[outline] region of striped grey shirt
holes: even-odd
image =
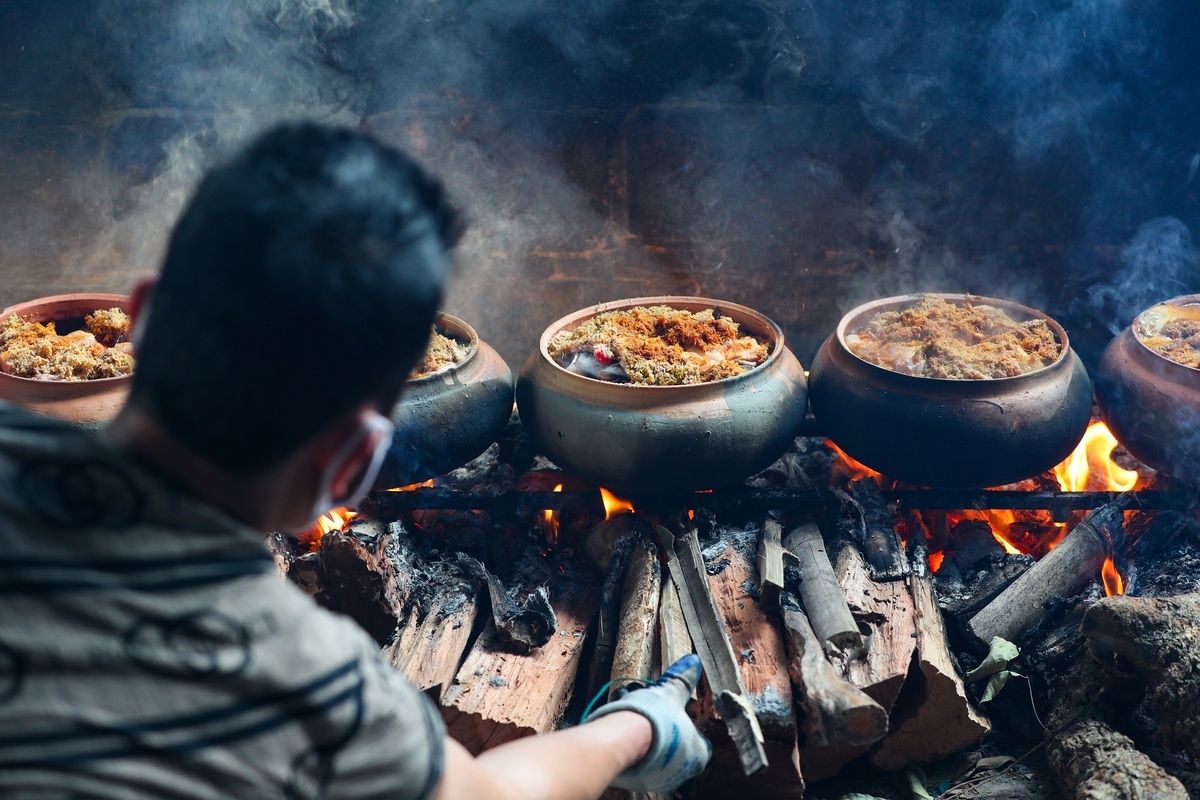
[[[279,577],[261,534],[188,497],[84,433],[0,403],[0,796],[38,798],[426,798],[441,776],[443,727],[434,705],[380,659],[376,643],[350,621],[319,608],[307,595]]]

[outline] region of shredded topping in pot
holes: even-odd
[[[953,304],[938,296],[927,295],[911,306],[897,311],[884,311],[873,316],[862,329],[845,335],[846,345],[856,355],[871,363],[904,374],[924,377],[952,379],[989,379],[1011,377],[1032,372],[1052,364],[1061,354],[1061,344],[1045,321],[1039,318],[1017,323],[1002,310],[985,304]]]
[[[696,312],[675,309],[668,306],[651,306],[604,312],[582,322],[575,330],[558,332],[548,343],[548,354],[567,370],[589,377],[618,382],[658,386],[703,383],[738,375],[764,362],[770,353],[769,345],[750,335],[742,335],[736,322],[712,309]]]
[[[1148,348],[1169,360],[1194,369],[1200,369],[1200,305],[1180,305],[1160,304],[1145,311],[1135,319],[1133,327],[1135,333]]]
[[[0,370],[13,375],[41,380],[61,380],[74,381],[113,377],[132,374],[135,362],[131,343],[123,341],[129,326],[128,316],[118,308],[97,311],[84,317],[84,328],[59,336],[54,321],[43,323],[23,320],[14,313],[0,325]]]
[[[466,358],[470,351],[469,346],[439,332],[435,329],[432,333],[424,355],[410,374],[409,379],[420,378],[461,363]]]

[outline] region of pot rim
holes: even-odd
[[[435,319],[434,328],[460,341],[466,338],[468,349],[466,356],[458,363],[446,366],[438,370],[406,381],[406,385],[419,385],[435,381],[440,381],[447,377],[455,374],[468,365],[475,359],[480,349],[480,339],[475,329],[463,319],[445,312],[439,311]]]
[[[537,355],[569,380],[592,383],[618,390],[666,392],[693,392],[700,387],[719,387],[757,376],[764,369],[778,361],[787,347],[783,329],[769,317],[747,306],[738,303],[691,295],[659,295],[606,301],[573,312],[556,320],[546,327],[540,337]],[[742,373],[717,380],[690,384],[668,385],[648,385],[616,382],[593,378],[568,371],[550,357],[547,349],[550,338],[563,330],[574,329],[579,323],[605,312],[641,306],[666,305],[677,309],[690,311],[716,309],[722,312],[732,310],[761,324],[772,338],[772,350],[764,361]],[[763,335],[758,331],[753,332],[758,335]]]
[[[1187,294],[1178,296],[1159,302],[1140,311],[1126,329],[1137,343],[1141,351],[1156,359],[1168,365],[1168,369],[1182,370],[1181,374],[1194,376],[1200,372],[1200,368],[1185,365],[1171,359],[1151,349],[1143,340],[1134,327],[1143,314],[1155,307],[1161,305],[1188,306],[1200,306],[1200,294]]]
[[[108,293],[71,293],[36,298],[7,306],[0,313],[0,320],[5,320],[14,313],[27,319],[40,308],[57,305],[69,307],[75,305],[85,306],[111,304],[126,310],[131,299],[129,295]],[[5,380],[42,386],[58,385],[85,386],[102,386],[132,380],[132,374],[77,381],[49,380],[19,376],[0,371],[0,380]],[[40,323],[62,318],[53,316],[37,319]]]
[[[927,386],[983,386],[1006,385],[1036,378],[1068,362],[1072,355],[1069,338],[1062,325],[1044,312],[1012,301],[968,293],[920,292],[877,299],[857,306],[843,316],[835,331],[836,339],[844,352],[869,369],[893,378]],[[847,345],[845,337],[851,324],[878,312],[918,301],[925,296],[938,296],[950,302],[980,302],[1020,312],[1026,319],[1040,319],[1046,322],[1061,344],[1060,354],[1053,362],[1037,369],[1018,375],[996,378],[967,379],[932,377],[905,374],[873,363],[859,356]]]

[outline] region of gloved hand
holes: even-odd
[[[619,775],[613,782],[613,786],[633,791],[654,792],[671,792],[685,781],[699,774],[707,764],[711,754],[711,744],[697,729],[683,709],[697,684],[702,671],[700,660],[696,655],[690,654],[680,659],[667,670],[654,685],[630,691],[620,698],[602,706],[588,716],[588,721],[616,711],[628,710],[643,714],[653,726],[653,739],[649,750],[642,760]]]

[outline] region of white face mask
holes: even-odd
[[[373,484],[390,449],[395,429],[390,419],[375,411],[370,411],[365,414],[357,431],[348,439],[331,459],[322,474],[318,490],[309,519],[314,520],[335,507],[353,505],[366,496]],[[358,473],[358,477],[343,496],[333,497],[333,487],[351,460],[357,457],[364,442],[374,439],[373,448],[369,463]]]

